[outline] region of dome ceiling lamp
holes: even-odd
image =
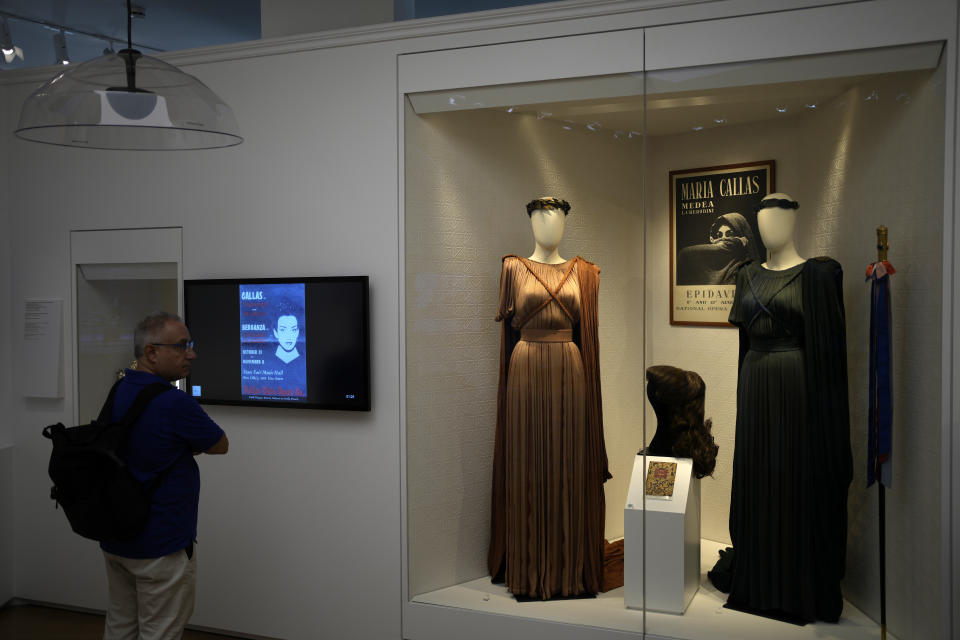
[[[232,111],[214,92],[196,78],[167,63],[132,48],[132,1],[127,0],[127,47],[75,66],[71,65],[38,88],[24,103],[15,135],[25,140],[63,146],[115,150],[194,150],[235,146],[243,141]]]

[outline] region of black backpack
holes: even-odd
[[[111,420],[114,399],[120,380],[111,389],[98,418],[89,424],[68,428],[61,423],[44,427],[42,435],[52,440],[53,448],[49,464],[49,474],[54,483],[50,496],[64,511],[74,532],[84,537],[100,541],[121,541],[134,539],[141,533],[146,524],[154,491],[179,458],[162,472],[149,487],[142,486],[129,470],[122,456],[129,430],[152,400],[160,394],[174,388],[167,383],[153,383],[141,390],[121,421]]]

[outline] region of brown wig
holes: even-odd
[[[704,418],[705,385],[698,373],[667,365],[658,365],[647,368],[647,395],[657,417],[657,430],[646,452],[650,455],[691,458],[696,477],[701,478],[712,474],[715,468],[718,448],[711,433],[712,421]]]

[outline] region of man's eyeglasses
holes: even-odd
[[[195,354],[198,353],[198,346],[196,341],[186,341],[188,342],[168,343],[149,343],[155,346],[165,346],[173,348],[182,352],[189,350],[193,351]]]

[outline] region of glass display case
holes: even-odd
[[[843,638],[876,637],[880,620],[878,488],[866,486],[870,317],[867,265],[877,261],[876,227],[888,227],[894,289],[892,351],[895,490],[887,495],[886,545],[886,619],[896,637],[939,637],[941,626],[941,375],[946,65],[942,41],[919,44],[601,75],[406,94],[403,104],[406,409],[406,550],[408,602],[442,607],[447,620],[467,611],[560,625],[549,628],[669,638],[799,638],[842,630]],[[495,435],[513,350],[504,350],[503,323],[517,319],[504,313],[505,264],[518,259],[527,278],[548,279],[531,259],[538,247],[525,204],[546,195],[569,201],[557,269],[578,256],[599,266],[598,337],[603,434],[609,478],[604,484],[605,586],[596,596],[561,599],[518,598],[490,577],[491,520],[498,517],[496,449],[506,446],[525,475],[524,491],[549,493],[549,474]],[[812,425],[814,409],[795,409],[794,391],[751,390],[740,381],[742,332],[728,322],[745,262],[759,268],[777,257],[770,228],[760,228],[757,205],[768,195],[799,204],[791,237],[801,259],[829,256],[843,269],[830,271],[841,313],[849,418],[830,408],[830,419],[850,429],[826,443]],[[731,543],[731,512],[745,518],[730,497],[790,474],[820,477],[832,463],[842,484],[828,500],[847,502],[822,518],[842,544],[840,563],[822,563],[839,576],[843,599],[839,621],[728,608],[726,595],[706,576]],[[799,479],[766,500],[777,508],[749,518],[756,537],[806,541],[810,503],[788,497],[818,486]],[[658,365],[689,373],[668,401],[694,404],[693,417],[675,418],[654,410],[649,371]],[[774,566],[747,581],[751,591],[789,591],[806,556],[791,556],[782,546],[763,557]],[[707,455],[679,446],[682,457],[651,451],[653,436],[692,425],[705,435]],[[746,408],[769,404],[775,393],[791,420],[750,424]],[[549,574],[550,532],[522,525],[512,524],[539,540],[541,551],[521,560]],[[757,463],[750,440],[777,438],[784,428],[796,438]],[[552,439],[539,431],[525,443],[550,466]],[[734,481],[736,465],[764,464],[764,472]],[[549,506],[529,511],[529,519],[550,522]],[[801,304],[797,279],[797,313],[809,315],[815,303]],[[563,306],[556,289],[542,304]],[[791,458],[800,441],[816,444]],[[559,539],[576,541],[577,535],[564,528]],[[548,392],[535,391],[533,401],[547,402]],[[821,596],[815,587],[800,598]]]
[[[79,400],[74,410],[76,423],[86,423],[97,417],[103,401],[102,389],[111,387],[121,372],[133,362],[133,329],[143,317],[159,309],[178,312],[181,307],[182,267],[182,235],[180,227],[158,227],[147,229],[75,230],[70,235],[72,295],[75,302],[71,320],[76,353],[69,355],[74,364],[74,394]]]

